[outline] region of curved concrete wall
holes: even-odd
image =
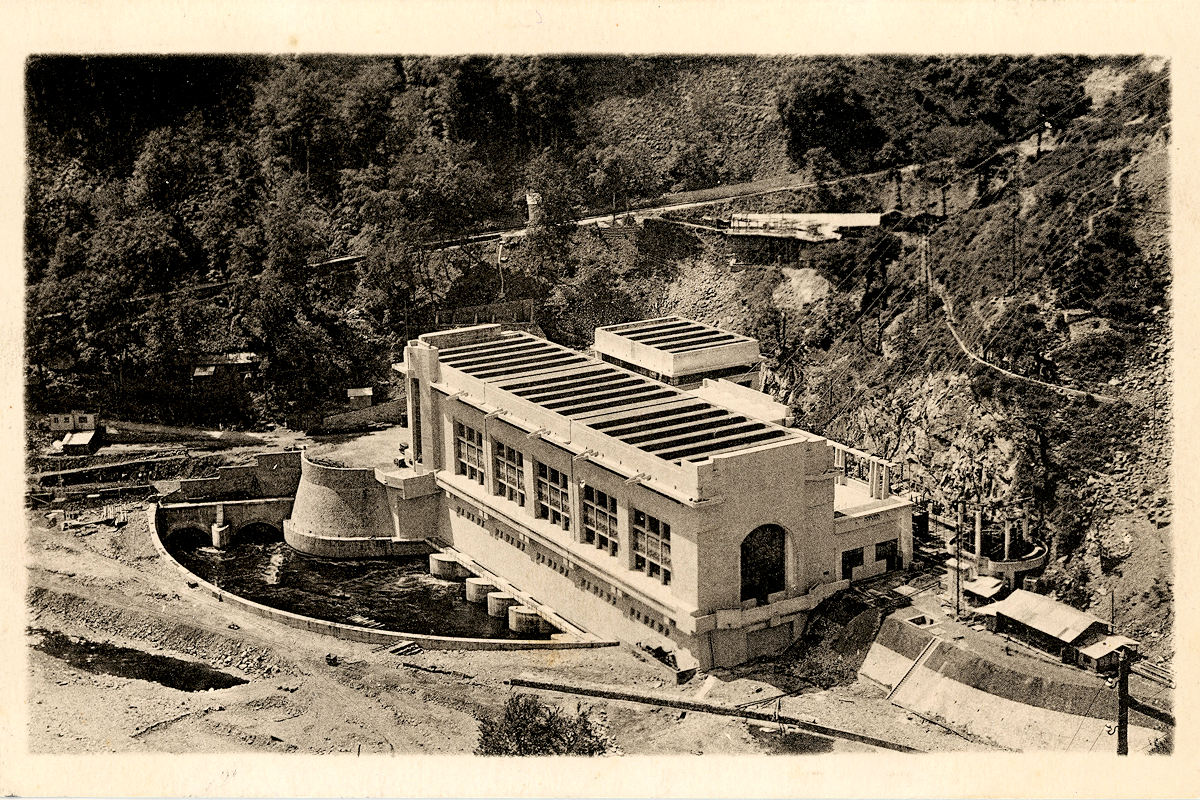
[[[160,557],[178,571],[184,579],[197,585],[220,602],[224,602],[257,616],[295,628],[332,636],[344,640],[375,644],[415,642],[425,649],[436,650],[554,650],[585,649],[616,646],[618,642],[607,640],[544,640],[492,639],[440,636],[389,631],[321,620],[271,607],[246,599],[222,589],[200,578],[174,559],[164,547],[159,532],[157,506],[152,505],[147,508],[151,539]]]
[[[301,462],[301,474],[290,518],[284,521],[284,537],[288,544],[301,552],[328,557],[354,558],[412,552],[413,543],[421,543],[434,533],[434,519],[437,508],[437,495],[404,499],[399,492],[381,482],[374,467],[346,468],[321,465],[304,457]],[[404,546],[399,548],[392,546],[396,540],[404,540]]]
[[[339,468],[314,463],[306,457],[302,459],[301,474],[290,519],[290,526],[298,532],[328,538],[392,537],[392,522],[385,488],[376,480],[374,468]]]

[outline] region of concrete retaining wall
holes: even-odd
[[[320,432],[327,433],[349,430],[361,427],[373,422],[400,424],[407,415],[407,399],[401,398],[382,402],[369,407],[326,416],[322,421],[319,427]]]
[[[255,456],[255,464],[249,465],[219,467],[217,477],[192,479],[181,479],[179,488],[165,498],[169,502],[184,502],[226,499],[241,499],[290,496],[295,494],[301,475],[301,453],[297,451],[286,451],[275,453],[266,453]]]
[[[440,650],[564,650],[615,646],[617,642],[605,641],[518,640],[434,636],[381,630],[320,620],[256,603],[226,591],[204,580],[181,565],[166,551],[160,539],[157,523],[157,505],[150,505],[148,509],[151,539],[160,556],[182,574],[185,580],[196,583],[219,601],[229,603],[254,615],[292,627],[335,637],[344,640],[375,644],[415,642],[425,649]]]
[[[890,691],[899,685],[891,699],[896,704],[942,722],[968,736],[1014,750],[1115,751],[1115,737],[1107,732],[1116,718],[1116,691],[1102,685],[1075,684],[1027,674],[990,661],[947,641],[937,641],[921,664],[912,670],[913,663],[935,636],[894,617],[886,619],[859,672]],[[1130,751],[1145,751],[1161,732],[1131,724],[1130,729]]]

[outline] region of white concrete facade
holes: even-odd
[[[850,581],[842,579],[843,551],[863,548],[863,562],[848,578],[856,581],[911,560],[911,509],[907,502],[835,471],[835,448],[823,437],[763,422],[532,336],[484,325],[422,336],[408,344],[402,369],[407,379],[414,470],[435,475],[441,498],[437,536],[575,623],[597,634],[674,651],[681,664],[732,665],[785,647],[801,632],[807,611]],[[841,511],[835,516],[835,493],[848,493]]]
[[[757,390],[761,389],[761,365],[763,361],[757,340],[678,316],[670,316],[596,328],[593,349],[602,359],[671,385],[686,388],[698,387],[707,379],[724,379]]]

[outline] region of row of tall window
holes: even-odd
[[[670,525],[640,510],[630,507],[632,567],[665,584],[671,583]],[[619,555],[618,508],[617,497],[585,484],[582,488],[582,516],[579,539],[614,557]],[[571,531],[571,507],[570,480],[567,473],[535,460],[534,514],[567,532]],[[523,453],[505,443],[492,439],[492,493],[524,507],[526,503],[525,462]],[[481,432],[456,420],[454,426],[455,472],[481,485],[486,483],[483,437]]]

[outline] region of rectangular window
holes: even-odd
[[[565,530],[570,530],[570,514],[569,477],[564,473],[537,461],[536,466],[536,517],[546,519]]]
[[[494,494],[499,495],[522,506],[525,504],[524,478],[524,469],[523,454],[517,450],[493,439],[493,454]]]
[[[641,571],[667,585],[671,583],[670,525],[637,509],[633,509],[631,530],[632,550],[634,557],[634,569]]]
[[[412,442],[412,456],[414,463],[422,462],[422,436],[421,413],[420,380],[415,378],[411,382],[409,391],[412,404],[411,430]]]
[[[852,569],[864,565],[864,551],[862,547],[842,552],[842,568],[841,573],[843,581],[852,579]]]
[[[456,474],[465,475],[470,479],[482,485],[484,481],[483,438],[480,432],[456,420],[454,424],[455,444]]]
[[[618,554],[617,504],[615,497],[590,486],[584,486],[583,491],[583,501],[582,508],[583,520],[582,525],[584,542],[591,544],[613,556]]]

